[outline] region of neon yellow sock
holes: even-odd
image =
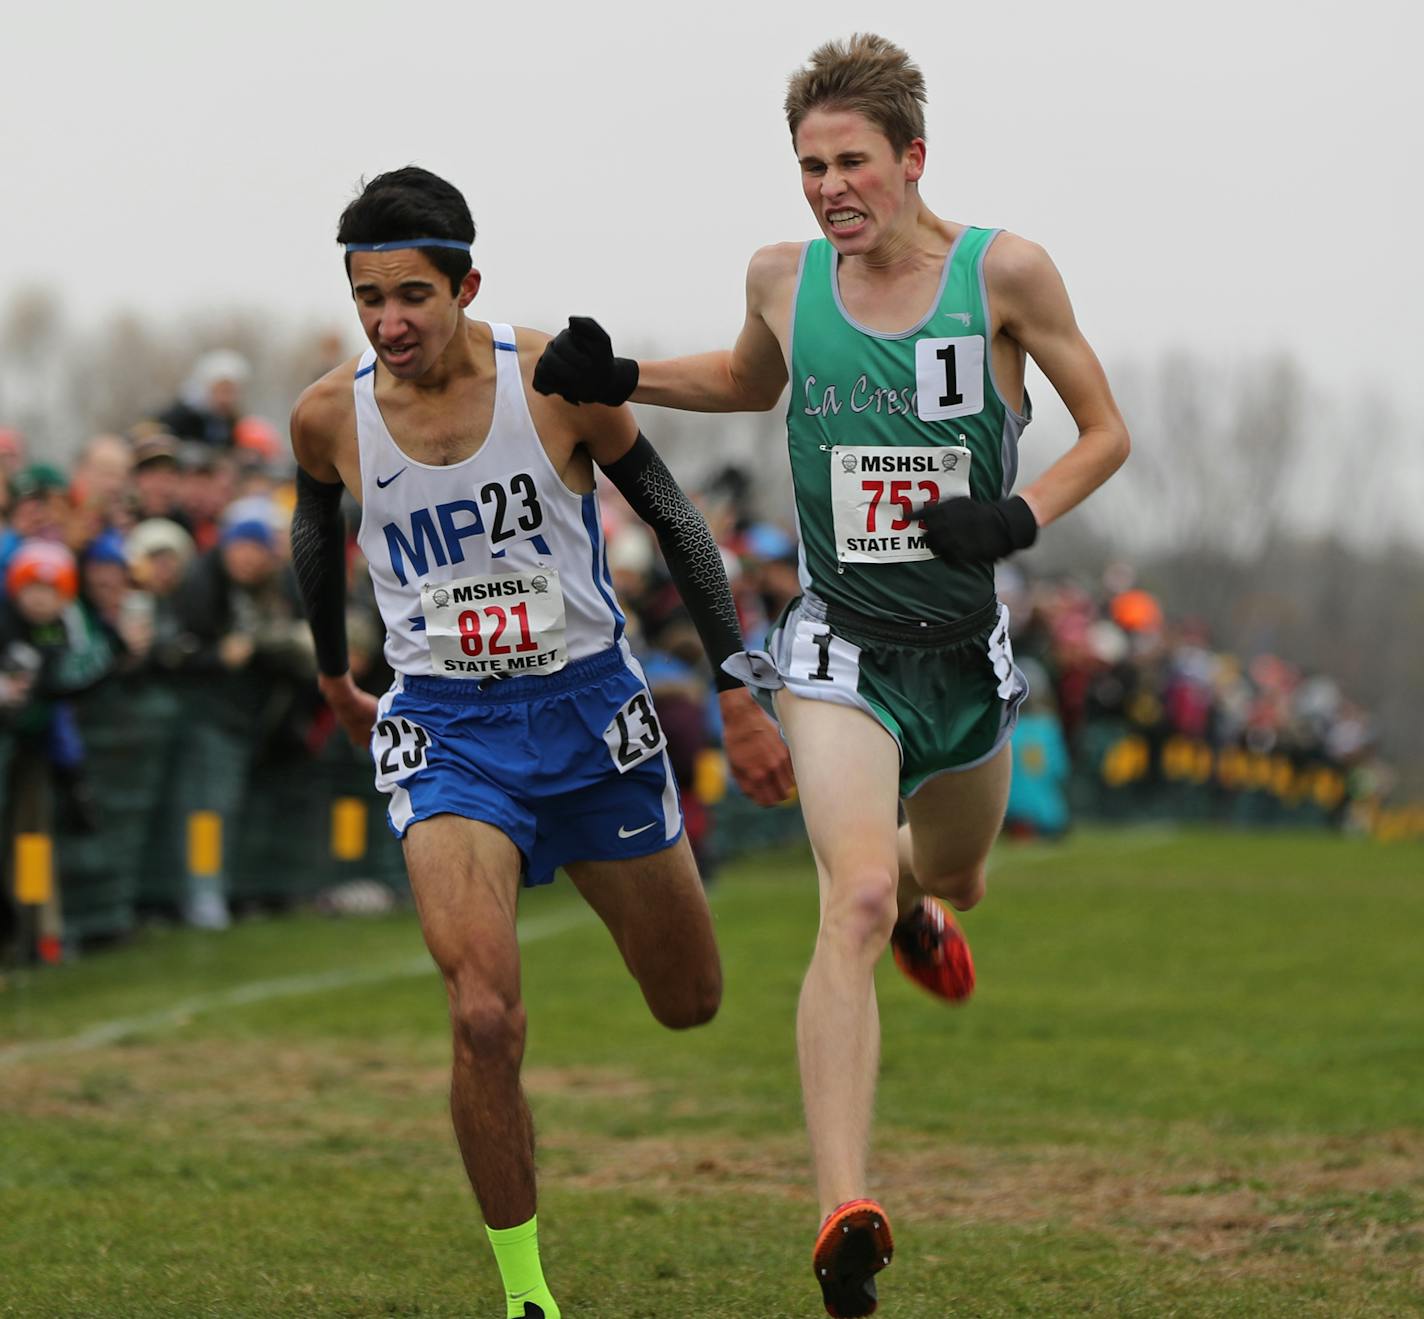
[[[544,1319],[560,1319],[560,1312],[545,1282],[539,1257],[536,1215],[525,1223],[508,1229],[486,1228],[506,1292],[506,1319],[526,1319],[526,1306],[529,1302],[539,1307]]]

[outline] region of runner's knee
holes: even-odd
[[[690,1029],[710,1022],[719,1010],[722,996],[722,980],[719,966],[692,976],[683,975],[670,992],[645,995],[654,1017],[661,1025],[674,1030]]]
[[[823,918],[822,936],[846,942],[854,949],[872,949],[878,952],[887,943],[897,915],[896,896],[899,875],[895,870],[869,865],[833,879],[832,889]]]
[[[917,882],[923,891],[946,901],[957,910],[966,911],[977,905],[986,893],[986,863],[982,861],[972,867],[936,875],[917,875]]]
[[[457,1060],[477,1060],[482,1065],[501,1060],[518,1066],[523,1054],[526,1028],[526,1011],[522,1002],[487,984],[460,983],[447,984],[450,1000],[450,1014]]]

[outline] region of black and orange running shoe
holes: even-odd
[[[891,1262],[894,1246],[889,1220],[881,1206],[874,1200],[858,1199],[841,1204],[827,1218],[818,1235],[813,1252],[813,1269],[821,1287],[827,1314],[839,1319],[870,1315],[877,1309],[878,1301],[874,1275]]]
[[[907,914],[896,923],[891,936],[891,946],[895,963],[907,977],[934,995],[952,1002],[963,1002],[973,993],[976,981],[973,960],[967,940],[950,910],[937,899],[926,896]]]

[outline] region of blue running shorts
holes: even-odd
[[[637,661],[621,645],[571,663],[556,674],[478,681],[400,674],[380,701],[371,746],[378,788],[389,796],[388,821],[397,838],[413,823],[442,813],[489,823],[509,836],[523,855],[525,885],[550,883],[557,868],[570,861],[631,859],[664,850],[680,838],[683,826],[680,801],[662,730]]]

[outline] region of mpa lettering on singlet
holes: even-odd
[[[543,512],[532,475],[521,471],[502,481],[490,481],[478,490],[478,500],[458,499],[412,510],[404,524],[397,519],[386,523],[382,528],[389,554],[392,573],[403,587],[428,575],[432,567],[459,565],[465,561],[464,540],[483,535],[492,547],[519,538],[529,539],[540,554],[551,554],[543,535],[535,534],[543,524]]]

